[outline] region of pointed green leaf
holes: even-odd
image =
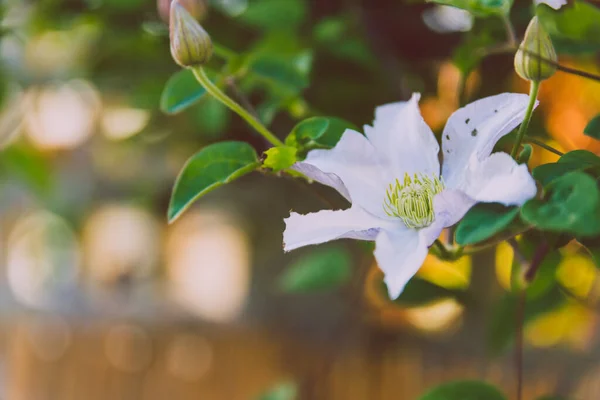
[[[184,110],[197,103],[203,97],[206,92],[203,86],[199,84],[191,70],[187,69],[183,69],[170,77],[163,90],[160,101],[160,108],[164,113],[171,114],[175,114]],[[214,72],[207,72],[210,78],[214,81],[216,77]]]
[[[574,171],[584,171],[592,173],[595,177],[600,171],[600,157],[586,150],[575,150],[565,154],[555,163],[544,164],[533,169],[532,173],[535,179],[539,181],[544,186],[546,186],[554,180],[567,173]]]
[[[331,289],[338,287],[347,282],[351,275],[351,260],[350,256],[346,250],[340,247],[331,247],[329,248],[321,248],[302,257],[286,270],[279,280],[279,285],[282,290],[288,293],[317,291]]]
[[[593,46],[589,48],[598,50],[600,42],[600,8],[584,1],[574,1],[574,2],[557,10],[555,10],[545,4],[540,4],[536,9],[536,13],[543,26],[553,39],[558,39],[563,46],[567,43],[575,43],[581,48],[582,45]]]
[[[595,139],[600,140],[600,114],[599,114],[590,121],[587,125],[584,130],[585,135],[589,136]]]
[[[337,143],[346,129],[358,130],[356,126],[349,122],[339,118],[333,117],[312,117],[302,121],[295,126],[292,131],[285,140],[286,144],[300,148],[321,147],[334,147]]]
[[[169,205],[168,218],[171,222],[180,216],[194,201],[214,189],[257,169],[260,165],[255,150],[248,144],[244,142],[234,142],[223,142],[207,146],[189,159],[179,174],[174,187]]]
[[[288,136],[285,141],[289,146],[298,146],[299,143],[306,143],[310,141],[314,141],[321,137],[327,130],[330,123],[328,118],[324,117],[312,117],[302,121],[296,125]]]
[[[456,241],[462,245],[466,245],[478,243],[488,239],[507,228],[519,213],[519,207],[506,207],[500,204],[480,203],[473,207],[463,218],[459,224],[456,231]]]
[[[506,400],[507,398],[497,389],[493,386],[487,383],[479,381],[457,381],[453,382],[445,383],[433,389],[423,396],[418,399],[420,400]]]
[[[548,192],[545,199],[533,199],[527,202],[521,209],[521,218],[526,222],[540,229],[558,232],[566,232],[583,237],[594,236],[600,234],[600,192],[595,179],[585,173],[577,171],[567,173],[552,181],[546,188]]]

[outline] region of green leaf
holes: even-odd
[[[191,116],[197,128],[199,135],[205,138],[214,139],[222,136],[226,130],[231,119],[231,114],[229,109],[218,100],[211,96],[208,96],[201,99],[201,101],[192,109]]]
[[[264,30],[286,30],[295,29],[306,20],[307,12],[306,2],[300,0],[254,0],[243,15],[239,19],[248,24]]]
[[[464,292],[459,290],[453,290],[444,288],[418,277],[413,277],[407,284],[401,295],[396,299],[392,301],[396,304],[405,307],[415,307],[427,305],[442,299],[455,298],[462,301],[464,298]],[[378,283],[380,285],[380,289],[384,297],[388,297],[388,292],[386,284],[383,281]]]
[[[595,139],[600,140],[600,114],[599,114],[590,121],[587,125],[584,130],[585,135],[589,136]]]
[[[521,209],[521,218],[526,222],[540,229],[558,232],[566,232],[583,237],[592,236],[600,234],[600,192],[595,179],[585,173],[576,171],[568,173],[552,181],[547,187],[548,194],[544,200],[534,199],[527,202]]]
[[[298,391],[297,386],[293,383],[281,383],[271,389],[266,393],[259,397],[259,400],[295,400],[298,395]]]
[[[359,131],[359,129],[352,123],[343,119],[335,117],[328,117],[329,123],[328,128],[325,133],[321,136],[315,141],[320,145],[330,147],[334,147],[340,139],[344,132],[348,129]]]
[[[264,166],[269,168],[276,172],[286,169],[292,166],[297,160],[296,156],[297,154],[297,150],[295,147],[285,146],[280,146],[278,147],[273,147],[269,149],[265,152],[266,157],[263,163]]]
[[[476,16],[485,17],[492,15],[503,15],[508,14],[513,2],[512,0],[426,0],[427,2],[431,2],[439,4],[447,5],[466,10]]]
[[[536,9],[536,13],[540,21],[552,38],[559,39],[563,45],[566,41],[575,42],[580,46],[589,44],[600,45],[600,12],[600,8],[596,7],[589,3],[582,1],[575,1],[559,10],[555,10],[545,4],[540,4]]]
[[[342,119],[334,117],[312,117],[298,123],[292,130],[284,142],[288,145],[301,148],[320,147],[334,147],[337,143],[346,129],[358,130],[355,125]]]
[[[330,123],[328,118],[324,117],[312,117],[302,121],[296,125],[286,139],[285,143],[291,146],[298,146],[298,144],[304,144],[308,142],[315,141],[321,137],[327,130]]]
[[[267,54],[254,55],[250,61],[249,67],[250,71],[258,77],[275,86],[289,93],[290,95],[298,93],[309,85],[308,75],[306,72],[306,60],[302,58],[302,63],[296,63],[297,60],[291,60]]]
[[[466,33],[464,38],[460,45],[455,48],[453,54],[453,63],[457,66],[464,76],[468,74],[480,64],[483,59],[483,54],[486,54],[482,50],[486,48],[495,42],[494,35],[488,30],[480,32],[470,32]]]
[[[480,203],[473,207],[463,218],[459,224],[456,231],[456,241],[462,245],[466,245],[478,243],[488,239],[507,228],[519,213],[519,207],[506,207],[500,204],[490,204]]]
[[[600,172],[600,157],[586,150],[575,150],[565,154],[555,163],[544,164],[533,169],[532,171],[534,178],[540,182],[542,186],[546,186],[559,177],[569,172],[576,171],[583,171],[595,173]]]
[[[330,247],[328,248],[320,248],[304,256],[290,266],[279,279],[279,287],[285,292],[292,293],[318,291],[330,289],[340,286],[348,281],[351,275],[351,258],[348,252],[344,249],[340,247]]]
[[[479,381],[457,381],[453,382],[445,383],[431,390],[426,394],[418,399],[420,400],[506,400],[506,397],[497,389],[493,386],[487,383]]]
[[[187,69],[183,69],[170,77],[163,90],[160,101],[160,108],[164,113],[171,114],[176,114],[197,103],[203,96],[206,92],[203,86],[199,84],[191,70]]]
[[[246,142],[223,142],[207,146],[190,158],[180,172],[174,187],[169,205],[168,218],[170,222],[174,221],[196,200],[212,190],[257,169],[260,165],[255,150]]]

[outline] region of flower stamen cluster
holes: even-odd
[[[433,202],[435,195],[443,191],[444,185],[441,179],[435,176],[431,177],[424,174],[415,174],[411,177],[408,173],[405,173],[403,182],[397,179],[388,186],[383,206],[384,211],[388,216],[400,218],[405,224],[409,228],[413,229],[426,227],[432,224],[435,218]]]

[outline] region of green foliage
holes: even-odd
[[[240,20],[259,29],[270,30],[286,30],[297,29],[305,20],[308,12],[305,1],[300,0],[253,0],[250,4],[246,12],[241,15]]]
[[[464,76],[468,75],[471,71],[479,65],[482,61],[484,52],[481,51],[494,43],[494,38],[488,30],[480,32],[468,32],[460,45],[454,49],[453,56],[453,63],[457,66]]]
[[[289,95],[294,95],[308,87],[309,81],[308,75],[310,71],[310,67],[312,56],[310,53],[303,53],[292,59],[288,59],[268,54],[253,54],[250,58],[249,65],[249,69],[254,75],[279,88]]]
[[[484,17],[495,15],[507,15],[510,11],[513,1],[511,0],[426,0],[429,2],[433,2],[439,4],[447,5],[466,10],[477,16]]]
[[[592,236],[600,234],[600,192],[595,179],[582,172],[570,172],[555,179],[546,187],[547,192],[544,199],[533,199],[527,202],[521,209],[521,218],[526,222],[540,229],[558,232],[567,232],[581,237]]]
[[[206,138],[217,138],[222,136],[225,132],[231,119],[230,110],[219,101],[212,97],[209,96],[202,98],[200,102],[189,111],[191,111],[200,135]]]
[[[168,218],[170,222],[174,221],[196,200],[212,190],[257,169],[260,165],[255,151],[249,144],[242,142],[221,142],[204,148],[187,161],[180,173],[174,187],[169,205]]]
[[[188,69],[183,69],[170,77],[163,90],[160,100],[160,108],[162,112],[169,114],[175,114],[184,110],[197,103],[203,96],[206,92],[203,86],[198,83],[192,71]]]
[[[447,289],[420,278],[414,276],[407,284],[403,292],[394,302],[396,304],[407,307],[413,307],[426,305],[442,299],[453,298],[462,300],[464,296],[464,292],[456,290]],[[386,285],[382,281],[381,285],[382,291],[386,297],[388,293]]]
[[[286,169],[292,166],[297,160],[296,156],[297,154],[297,150],[295,147],[285,146],[280,146],[278,147],[273,147],[269,149],[265,152],[266,157],[263,163],[264,166],[271,169],[276,172]]]
[[[540,4],[536,9],[536,13],[549,34],[562,45],[557,47],[559,51],[571,44],[575,44],[579,50],[586,48],[593,50],[600,50],[600,22],[600,8],[599,8],[587,2],[577,0],[567,6],[562,7],[560,10],[555,10],[544,4]]]
[[[545,164],[537,167],[532,171],[534,178],[540,182],[542,186],[546,186],[559,177],[569,172],[576,171],[583,171],[590,172],[594,175],[600,174],[600,157],[586,150],[576,150],[565,154],[555,163]]]
[[[363,35],[356,31],[360,29],[360,24],[348,16],[344,15],[324,18],[316,24],[313,30],[313,36],[316,43],[320,47],[324,49],[330,54],[341,59],[350,60],[366,66],[373,66],[375,58],[369,48]]]
[[[0,178],[5,179],[9,176],[19,179],[35,191],[42,196],[48,194],[52,186],[52,176],[51,169],[46,159],[28,148],[20,146],[12,146],[0,153]]]
[[[599,114],[591,120],[589,122],[586,127],[585,126],[584,132],[586,135],[598,140],[600,140],[600,114]]]
[[[479,381],[456,381],[454,382],[445,383],[433,389],[423,396],[418,399],[420,400],[508,400],[498,389],[487,383]]]
[[[527,287],[527,295],[528,301],[535,299],[547,294],[557,284],[556,276],[556,272],[562,258],[558,250],[554,249],[547,253],[546,255],[538,268],[534,281]],[[518,244],[521,254],[528,260],[532,260],[539,247],[548,239],[541,234],[532,233],[520,240]],[[513,261],[513,268],[523,268],[515,257]]]
[[[333,117],[313,117],[302,121],[296,125],[288,136],[284,142],[288,145],[300,148],[306,148],[323,147],[330,148],[335,146],[346,129],[358,130],[354,125],[342,119]]]
[[[519,306],[519,295],[515,293],[506,293],[496,304],[492,311],[492,317],[488,326],[488,349],[492,355],[498,355],[507,349],[507,347],[513,343],[516,330],[517,311]],[[562,291],[556,285],[552,285],[551,290],[547,290],[542,296],[532,298],[528,295],[525,311],[525,324],[544,314],[557,309],[566,303],[566,299]]]
[[[313,117],[304,120],[297,124],[285,140],[286,144],[293,146],[304,145],[311,142],[315,143],[327,130],[330,124],[329,119],[322,117]]]
[[[456,240],[459,244],[464,245],[474,244],[488,239],[506,229],[514,220],[519,212],[519,208],[515,207],[505,207],[500,204],[491,204],[481,203],[476,205],[463,217],[456,230]]]
[[[284,292],[293,293],[297,293],[318,291],[336,288],[346,283],[351,278],[351,261],[350,254],[344,249],[340,247],[324,247],[316,250],[304,256],[291,265],[279,279],[279,286]]]
[[[293,400],[297,399],[298,393],[298,389],[296,384],[289,382],[284,382],[286,383],[281,383],[269,390],[264,394],[260,396],[258,400]]]

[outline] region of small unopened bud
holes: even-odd
[[[206,0],[179,0],[180,4],[186,8],[186,9],[196,20],[201,21],[205,16],[208,10]],[[168,23],[170,18],[170,7],[173,0],[157,0],[157,6],[158,12],[162,20]]]
[[[525,34],[525,36],[515,56],[514,63],[515,70],[520,77],[526,80],[533,81],[542,81],[552,76],[556,70],[555,66],[546,61],[557,63],[557,56],[553,45],[551,39],[536,16],[530,22]]]
[[[191,67],[203,65],[211,58],[213,50],[212,42],[209,35],[202,27],[192,16],[181,3],[181,0],[175,0],[171,3],[170,18],[170,41],[171,53],[175,61],[183,67]]]

